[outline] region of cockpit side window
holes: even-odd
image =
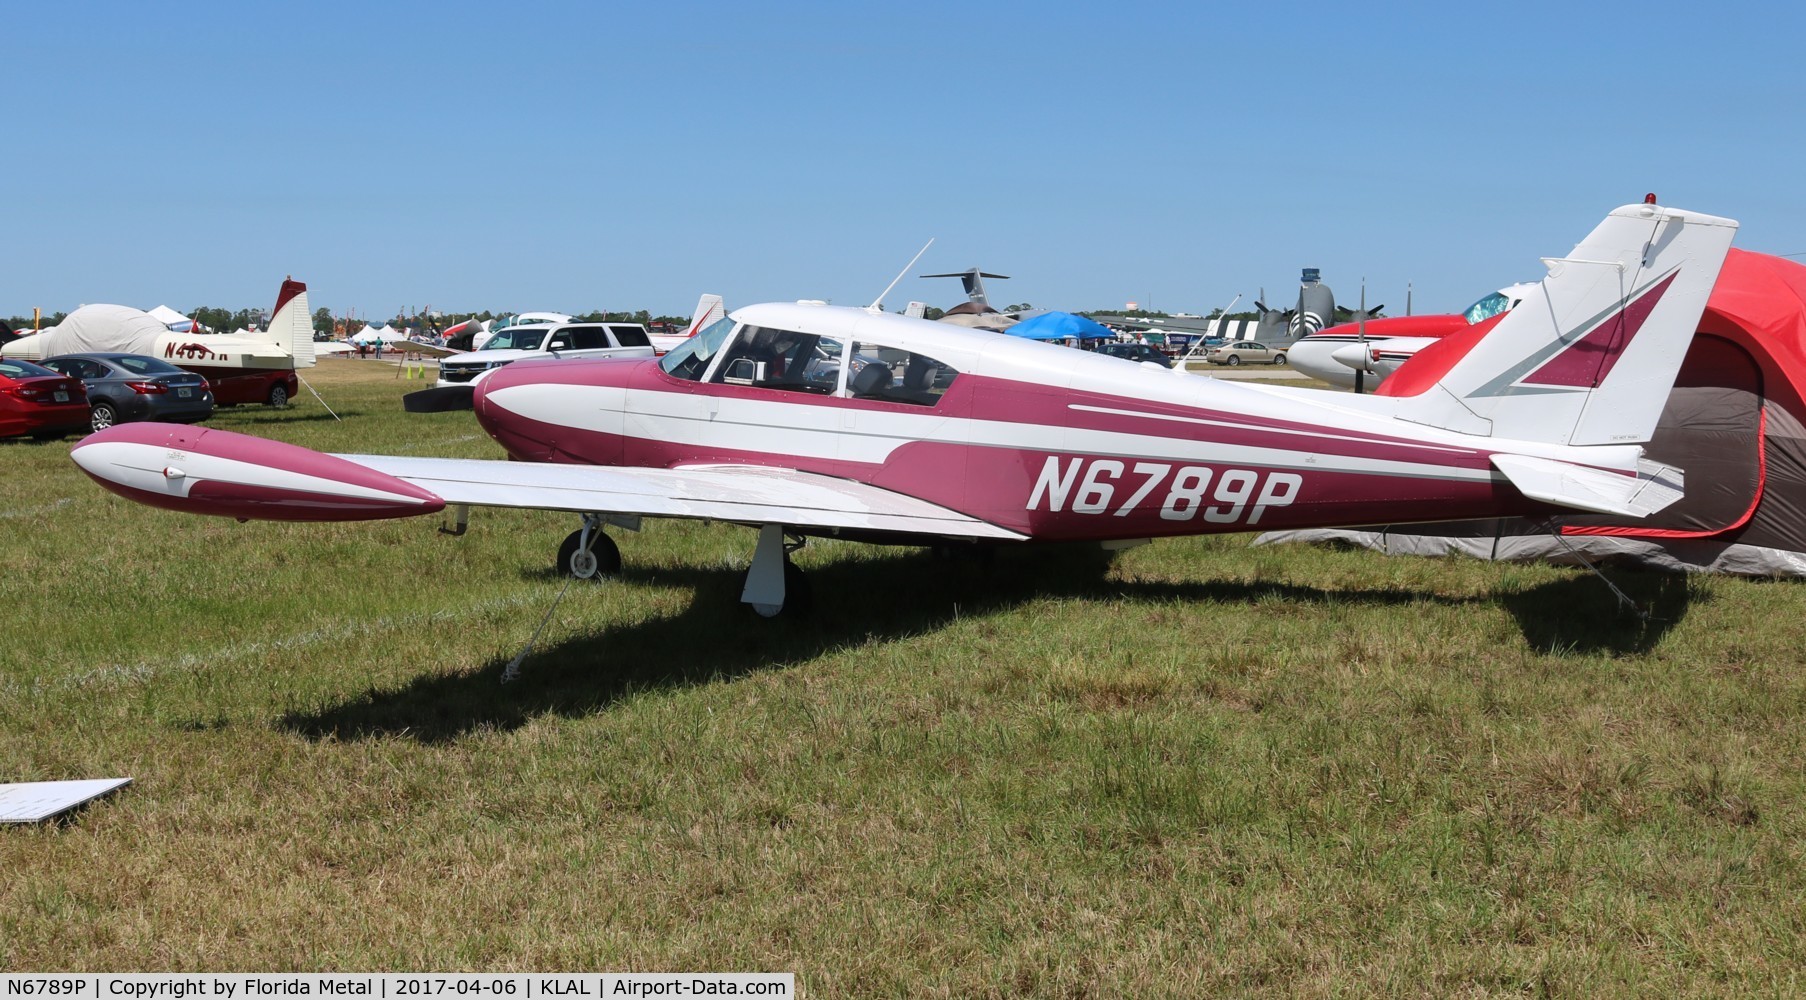
[[[855,398],[928,406],[936,405],[960,374],[954,368],[927,355],[869,342],[855,344],[847,385],[847,394]]]
[[[711,382],[825,395],[834,393],[840,384],[842,346],[839,341],[817,335],[767,327],[746,327],[728,347],[720,363],[709,377]]]
[[[659,363],[662,370],[673,377],[699,382],[707,370],[710,362],[734,328],[734,321],[728,317],[724,317],[686,340],[661,358]]]

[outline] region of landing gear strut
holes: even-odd
[[[768,524],[762,526],[751,566],[748,572],[741,600],[764,618],[800,616],[807,613],[812,605],[811,588],[805,574],[789,559],[789,554],[803,546],[804,541],[799,535],[787,540],[782,525]]]
[[[601,529],[609,520],[604,514],[583,514],[583,527],[568,536],[560,546],[555,563],[555,572],[565,576],[565,581],[527,644],[506,666],[500,680],[505,684],[520,678],[522,664],[531,651],[573,581],[579,579],[597,581],[619,574],[621,563],[618,547]],[[457,531],[440,528],[448,534],[462,534],[466,524],[466,511],[460,506]],[[638,522],[630,522],[636,531]]]
[[[617,575],[621,568],[621,557],[616,543],[602,530],[603,518],[595,514],[585,514],[582,527],[565,538],[558,550],[555,565],[555,572],[577,578],[597,581]]]

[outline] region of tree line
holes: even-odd
[[[268,310],[255,308],[233,310],[220,307],[201,306],[184,313],[214,333],[227,333],[264,325],[269,319]],[[686,327],[692,317],[685,315],[653,315],[646,309],[631,311],[594,311],[575,316],[575,320],[585,322],[625,322],[645,325],[664,324]],[[483,322],[511,314],[485,310],[480,312],[444,314],[436,317],[399,315],[383,322],[388,326],[410,327],[421,330],[432,328],[442,331],[450,326],[473,318]],[[312,313],[312,326],[317,336],[329,338],[354,334],[371,324],[362,319],[344,320],[336,317],[328,307],[319,307]],[[34,328],[33,316],[12,316],[1,321],[15,333],[30,333]],[[37,327],[46,329],[60,324],[68,317],[67,311],[42,314]]]

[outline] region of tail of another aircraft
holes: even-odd
[[[962,272],[958,272],[918,275],[923,278],[956,277],[961,279],[969,301],[981,306],[988,306],[988,300],[982,279],[990,278],[1007,280],[1010,276],[984,272],[980,268],[974,267]]]
[[[263,332],[264,338],[291,352],[296,368],[312,367],[315,363],[314,333],[305,284],[290,278],[283,280],[276,305],[267,329]]]
[[[725,316],[725,309],[722,297],[714,294],[703,294],[700,298],[691,322],[684,336],[693,336]]]
[[[1738,225],[1735,221],[1648,204],[1617,208],[1565,258],[1544,259],[1550,274],[1430,390],[1400,402],[1398,418],[1476,435],[1572,446],[1637,444],[1650,440]]]

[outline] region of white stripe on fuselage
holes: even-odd
[[[1373,444],[1460,454],[1472,454],[1474,449],[1418,442],[1387,439],[1379,442],[1373,438],[1316,431],[1260,426],[1239,422],[1190,417],[1180,415],[1108,408],[1081,404],[1069,404],[1069,409],[1107,414],[1254,431],[1276,434],[1295,435],[1320,439]]]
[[[1431,461],[1413,462],[1321,454],[1313,450],[1227,444],[1150,434],[951,417],[925,410],[919,413],[823,405],[807,397],[794,401],[571,385],[513,386],[488,393],[492,404],[538,421],[663,444],[759,453],[791,459],[843,460],[880,466],[902,445],[919,441],[1064,453],[1398,476],[1481,481],[1498,478],[1489,468],[1456,468]],[[1260,432],[1273,432],[1275,428],[1074,404],[1074,408],[1123,415],[1175,420]],[[1372,444],[1369,438],[1292,430],[1300,436]],[[1385,442],[1450,455],[1465,449],[1427,443]]]

